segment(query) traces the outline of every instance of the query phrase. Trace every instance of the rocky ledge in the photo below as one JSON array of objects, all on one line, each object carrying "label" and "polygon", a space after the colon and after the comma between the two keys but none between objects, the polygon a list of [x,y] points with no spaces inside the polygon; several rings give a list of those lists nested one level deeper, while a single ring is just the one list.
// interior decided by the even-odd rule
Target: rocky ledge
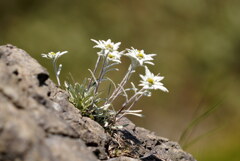
[{"label": "rocky ledge", "polygon": [[68,102],[68,94],[63,90],[59,88],[49,79],[49,75],[46,69],[42,67],[39,63],[24,51],[11,45],[0,46],[0,161],[95,161],[99,160],[118,161],[195,161],[191,155],[183,151],[178,144],[162,137],[157,136],[152,132],[140,127],[138,127],[126,118],[123,118],[120,123],[129,125],[111,136],[96,122],[87,117],[82,117],[80,111]]}]

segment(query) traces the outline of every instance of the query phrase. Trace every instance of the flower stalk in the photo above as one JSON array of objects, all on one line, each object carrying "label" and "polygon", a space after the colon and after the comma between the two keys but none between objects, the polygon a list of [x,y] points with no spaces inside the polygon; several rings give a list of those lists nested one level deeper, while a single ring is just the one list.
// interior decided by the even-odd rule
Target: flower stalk
[{"label": "flower stalk", "polygon": [[62,67],[62,65],[61,63],[58,67],[57,64],[57,62],[58,58],[67,53],[69,51],[65,51],[61,52],[60,51],[56,53],[54,52],[50,52],[47,54],[41,54],[42,57],[45,58],[52,60],[52,62],[54,70],[55,76],[57,80],[58,86],[61,86],[60,78],[59,78]]},{"label": "flower stalk", "polygon": [[124,89],[124,87],[127,82],[130,78],[133,72],[135,71],[132,65],[130,65],[126,74],[118,86],[119,87],[115,89],[112,94],[109,98],[107,102],[105,103],[111,103],[122,93],[121,90],[122,89]]}]

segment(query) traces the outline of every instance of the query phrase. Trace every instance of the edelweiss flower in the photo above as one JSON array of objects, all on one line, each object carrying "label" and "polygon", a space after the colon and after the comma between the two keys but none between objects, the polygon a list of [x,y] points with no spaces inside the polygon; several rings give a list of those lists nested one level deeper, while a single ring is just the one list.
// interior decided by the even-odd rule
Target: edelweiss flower
[{"label": "edelweiss flower", "polygon": [[51,59],[53,64],[54,68],[55,75],[59,86],[61,86],[60,80],[59,77],[62,67],[62,64],[60,64],[57,68],[57,59],[68,52],[69,51],[65,51],[61,52],[60,51],[56,53],[54,52],[50,52],[47,54],[41,54],[42,57],[49,59]]},{"label": "edelweiss flower", "polygon": [[41,56],[45,58],[54,60],[55,61],[60,57],[68,52],[69,51],[65,51],[61,52],[60,51],[56,53],[54,52],[50,52],[47,54],[41,54]]},{"label": "edelweiss flower", "polygon": [[143,79],[140,82],[142,83],[138,85],[141,86],[143,86],[144,89],[150,90],[152,89],[157,90],[157,89],[161,90],[165,92],[168,92],[167,87],[166,89],[163,85],[163,83],[159,82],[164,79],[164,77],[156,75],[156,77],[153,73],[152,74],[149,70],[145,65],[145,76],[141,75],[139,76]]},{"label": "edelweiss flower", "polygon": [[110,61],[117,63],[121,63],[120,57],[121,59],[121,53],[117,51],[112,51],[114,52],[109,52],[111,53],[107,54],[107,60]]},{"label": "edelweiss flower", "polygon": [[125,55],[129,57],[130,57],[131,61],[132,59],[132,63],[135,67],[139,66],[143,66],[145,64],[149,64],[154,65],[154,63],[150,62],[154,59],[152,57],[156,55],[157,54],[145,54],[144,50],[140,50],[134,49],[132,46],[132,49],[127,49],[127,53]]},{"label": "edelweiss flower", "polygon": [[99,48],[103,50],[104,52],[102,53],[107,54],[109,52],[117,51],[121,43],[122,42],[115,43],[110,40],[112,39],[108,39],[107,41],[102,40],[96,41],[98,40],[90,39],[98,45],[93,46],[95,47],[93,48]]}]

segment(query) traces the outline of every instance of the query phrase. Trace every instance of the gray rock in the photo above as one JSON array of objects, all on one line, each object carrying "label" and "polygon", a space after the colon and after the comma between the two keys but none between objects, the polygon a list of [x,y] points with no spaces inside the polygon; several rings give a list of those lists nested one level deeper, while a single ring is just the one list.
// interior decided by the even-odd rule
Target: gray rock
[{"label": "gray rock", "polygon": [[59,88],[49,79],[49,75],[46,69],[41,66],[36,60],[29,56],[26,52],[11,45],[0,46],[0,142],[0,161],[95,161],[99,160],[120,161],[149,160],[149,161],[160,160],[186,161],[184,160],[194,161],[194,158],[189,154],[183,151],[178,144],[169,140],[155,135],[151,132],[143,128],[137,127],[130,121],[126,118],[122,118],[119,124],[130,124],[125,128],[118,131],[111,136],[96,122],[88,118],[81,116],[80,111],[73,106],[68,100],[68,94],[63,90]]},{"label": "gray rock", "polygon": [[0,119],[1,126],[0,135],[0,161],[63,161],[67,160],[76,161],[96,161],[97,159],[90,149],[89,150],[85,144],[80,138],[80,133],[64,119],[62,115],[66,112],[70,114],[73,113],[81,118],[79,111],[68,102],[66,93],[58,88],[56,86],[49,78],[47,71],[34,59],[30,57],[27,53],[11,45],[9,45],[0,47]]}]

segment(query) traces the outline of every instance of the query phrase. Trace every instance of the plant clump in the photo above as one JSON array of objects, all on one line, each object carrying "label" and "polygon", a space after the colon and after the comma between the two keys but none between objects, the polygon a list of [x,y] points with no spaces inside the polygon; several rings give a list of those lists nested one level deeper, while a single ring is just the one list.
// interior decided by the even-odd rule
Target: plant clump
[{"label": "plant clump", "polygon": [[[132,110],[133,106],[144,96],[151,97],[151,90],[160,90],[164,92],[168,92],[167,88],[166,88],[161,81],[165,78],[159,74],[155,75],[149,70],[148,65],[154,65],[153,61],[156,54],[146,54],[144,50],[139,50],[132,47],[119,52],[120,42],[116,43],[112,42],[109,38],[107,41],[99,40],[99,41],[92,39],[95,44],[97,44],[93,47],[101,50],[97,52],[97,60],[93,70],[89,70],[91,74],[90,78],[87,78],[81,83],[76,82],[72,83],[65,81],[64,84],[66,90],[69,94],[69,100],[74,106],[80,110],[82,115],[90,118],[96,121],[100,124],[107,130],[113,131],[112,130],[121,128],[126,125],[120,125],[116,126],[117,121],[126,115],[133,115],[142,117],[141,110]],[[119,71],[116,66],[123,62],[121,59],[124,56],[130,58],[131,62],[129,65],[128,69],[120,82],[116,83],[112,79],[108,77],[108,73],[112,71]],[[67,53],[67,51],[55,53],[51,52],[47,54],[41,54],[45,58],[51,59],[53,64],[55,75],[59,86],[61,86],[59,77],[62,67],[61,63],[57,68],[57,59],[61,56]],[[140,82],[137,87],[133,82],[129,82],[131,77],[139,67],[145,67],[145,75],[140,74]],[[120,107],[114,107],[113,103],[121,96],[125,97],[125,100]],[[99,92],[99,88],[103,82],[107,81],[111,82],[108,88]],[[104,91],[107,96],[103,98],[102,97]],[[131,87],[129,88],[125,87],[130,83]]]}]

